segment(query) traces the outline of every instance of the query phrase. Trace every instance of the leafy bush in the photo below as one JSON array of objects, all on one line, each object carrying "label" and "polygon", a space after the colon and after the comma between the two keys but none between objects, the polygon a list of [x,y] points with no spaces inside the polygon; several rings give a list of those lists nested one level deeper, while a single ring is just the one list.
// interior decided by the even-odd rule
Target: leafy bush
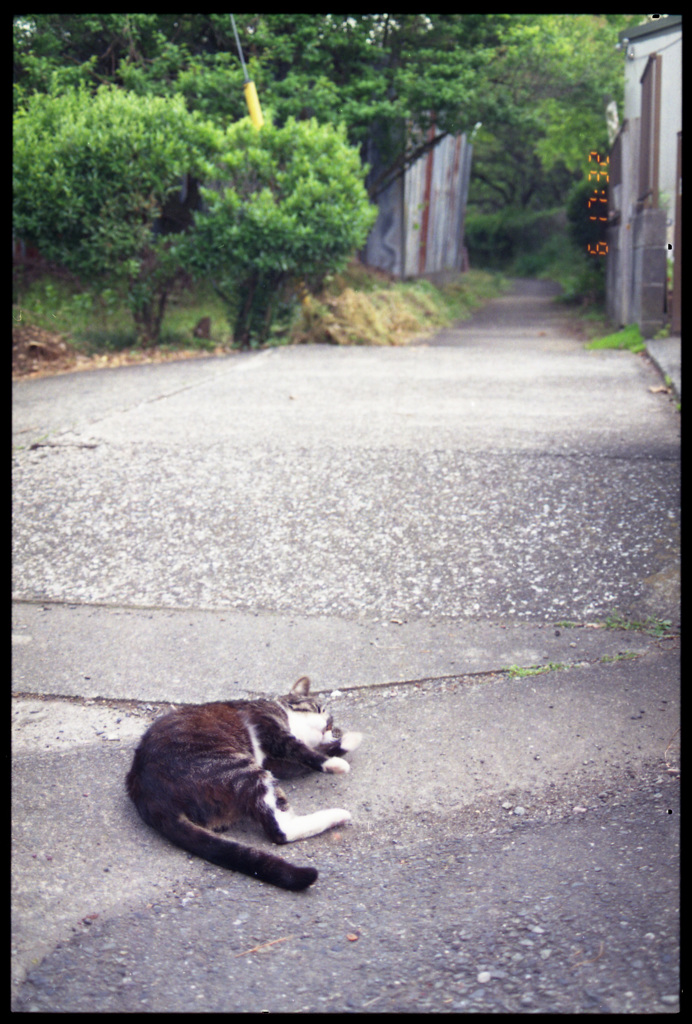
[{"label": "leafy bush", "polygon": [[37,246],[45,258],[61,265],[86,282],[127,282],[129,305],[143,343],[158,339],[167,295],[180,271],[168,238],[159,232],[159,221],[166,202],[180,190],[184,175],[204,176],[211,166],[209,160],[220,144],[221,133],[186,110],[184,99],[134,95],[117,89],[100,88],[94,97],[84,89],[71,89],[60,95],[35,94],[15,113],[14,134],[13,207],[15,235]]},{"label": "leafy bush", "polygon": [[269,122],[258,132],[247,117],[227,128],[213,188],[203,188],[204,209],[195,213],[194,232],[177,240],[173,251],[195,275],[210,279],[227,304],[229,319],[234,325],[234,342],[241,347],[264,343],[282,304],[288,308],[304,286],[317,291],[326,275],[342,268],[356,249],[363,245],[376,216],[376,208],[369,203],[363,183],[364,172],[357,149],[347,145],[345,131],[313,120],[297,122],[291,117],[282,128]]},{"label": "leafy bush", "polygon": [[599,236],[590,225],[588,207],[589,189],[580,183],[572,192],[568,210],[559,209],[544,211],[509,210],[491,215],[469,214],[466,224],[466,241],[472,265],[495,269],[500,268],[506,273],[518,277],[547,277],[562,285],[561,301],[568,303],[601,304],[605,293],[605,258],[588,254],[587,241],[591,242],[593,249]]},{"label": "leafy bush", "polygon": [[472,265],[488,269],[508,271],[515,262],[538,252],[552,236],[564,233],[564,212],[560,209],[537,211],[518,209],[507,209],[493,214],[476,214],[469,212],[465,225],[465,241]]}]

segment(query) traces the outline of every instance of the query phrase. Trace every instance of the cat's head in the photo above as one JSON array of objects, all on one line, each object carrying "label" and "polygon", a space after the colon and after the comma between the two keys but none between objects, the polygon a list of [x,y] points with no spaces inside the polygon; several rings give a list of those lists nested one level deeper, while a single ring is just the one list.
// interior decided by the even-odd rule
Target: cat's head
[{"label": "cat's head", "polygon": [[287,713],[290,732],[308,746],[313,749],[333,738],[331,732],[333,720],[331,715],[326,711],[320,702],[309,696],[310,680],[306,677],[301,677],[293,686],[287,696],[278,699]]}]

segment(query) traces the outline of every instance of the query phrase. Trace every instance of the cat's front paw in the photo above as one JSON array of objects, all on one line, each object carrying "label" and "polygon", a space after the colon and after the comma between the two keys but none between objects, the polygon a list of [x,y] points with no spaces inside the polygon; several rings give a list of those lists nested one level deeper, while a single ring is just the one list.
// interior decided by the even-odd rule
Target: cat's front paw
[{"label": "cat's front paw", "polygon": [[348,732],[343,735],[339,741],[341,747],[345,752],[350,752],[356,749],[362,741],[363,737],[362,733],[353,731],[355,732]]},{"label": "cat's front paw", "polygon": [[340,757],[329,757],[322,765],[322,771],[327,773],[342,774],[348,773],[350,770],[350,766],[347,761]]}]

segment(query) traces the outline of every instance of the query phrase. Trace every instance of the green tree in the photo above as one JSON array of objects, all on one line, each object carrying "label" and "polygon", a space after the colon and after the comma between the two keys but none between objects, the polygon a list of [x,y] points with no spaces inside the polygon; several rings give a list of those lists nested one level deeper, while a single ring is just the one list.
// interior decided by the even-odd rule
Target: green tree
[{"label": "green tree", "polygon": [[[488,214],[510,207],[546,208],[564,202],[585,152],[604,143],[606,98],[622,99],[622,56],[613,49],[617,31],[640,18],[631,15],[469,14],[237,14],[238,32],[263,105],[279,126],[290,117],[345,124],[350,143],[365,147],[375,134],[382,165],[369,182],[371,198],[415,158],[450,132],[471,131],[479,121],[483,126],[476,136],[471,202]],[[84,15],[42,14],[15,18],[15,89],[18,95],[61,88],[75,80],[91,82],[94,88],[104,80],[144,95],[183,95],[188,105],[223,127],[245,115],[241,71],[227,14],[118,14]]]},{"label": "green tree", "polygon": [[[494,110],[486,75],[513,15],[336,14],[238,14],[236,19],[245,54],[265,109],[272,112],[276,124],[283,124],[290,117],[345,124],[350,144],[365,145],[377,126],[378,145],[385,166],[379,180],[372,182],[373,193],[448,132],[464,131],[479,119],[493,122]],[[46,14],[15,18],[15,95],[20,98],[33,91],[57,90],[76,79],[96,85],[105,81],[142,94],[182,94],[189,106],[223,126],[245,115],[241,75],[229,15],[166,15],[132,14],[74,15]]]},{"label": "green tree", "polygon": [[220,143],[221,132],[187,111],[182,98],[140,97],[116,88],[102,87],[93,96],[83,87],[54,95],[34,94],[16,112],[14,122],[13,197],[14,230],[17,236],[36,245],[47,259],[62,265],[87,283],[123,281],[127,284],[129,304],[143,345],[157,341],[167,297],[181,269],[171,248],[171,238],[162,233],[161,215],[188,175],[204,176]]},{"label": "green tree", "polygon": [[618,31],[641,19],[630,15],[542,15],[513,15],[489,72],[491,92],[499,117],[484,121],[475,141],[473,177],[469,200],[474,209],[488,214],[510,208],[542,210],[565,204],[574,184],[582,179],[589,151],[596,149],[604,154],[609,150],[606,125],[606,104],[613,98],[622,112],[624,78],[622,54],[614,49]]},{"label": "green tree", "polygon": [[362,179],[364,173],[357,150],[347,144],[344,129],[318,124],[314,119],[297,123],[292,117],[280,128],[269,120],[259,132],[246,117],[227,129],[213,187],[203,188],[204,209],[195,213],[193,231],[175,241],[175,256],[194,273],[209,279],[227,304],[236,344],[242,347],[265,342],[280,302],[289,302],[303,283],[317,287],[326,274],[338,270],[365,240],[377,214],[368,201]]},{"label": "green tree", "polygon": [[[477,213],[520,222],[520,212],[563,208],[574,185],[583,178],[585,158],[591,149],[607,152],[605,106],[609,98],[621,103],[623,86],[622,54],[614,49],[618,31],[642,19],[637,15],[505,14],[278,14],[237,14],[236,19],[245,55],[265,112],[280,127],[291,119],[344,125],[349,143],[360,147],[363,160],[377,164],[366,181],[371,199],[420,155],[450,133],[476,130],[467,227]],[[36,91],[62,91],[78,80],[94,90],[104,81],[142,96],[182,96],[189,110],[197,111],[223,129],[246,115],[240,68],[228,14],[118,14],[84,15],[42,14],[15,17],[15,103]]]},{"label": "green tree", "polygon": [[[549,167],[564,156],[572,167],[583,136],[602,124],[605,94],[621,99],[622,59],[613,46],[616,32],[639,18],[631,15],[363,14],[238,14],[236,18],[243,47],[264,106],[273,110],[275,123],[282,124],[289,117],[345,124],[351,144],[362,144],[369,138],[374,121],[384,126],[392,141],[391,164],[402,159],[405,144],[413,153],[416,139],[402,135],[401,125],[415,123],[423,134],[418,143],[428,145],[427,130],[434,123],[436,135],[470,129],[479,121],[502,141],[505,130],[520,135],[525,158],[532,161],[538,144],[542,162]],[[243,117],[242,77],[228,14],[87,14],[85,15],[46,14],[15,17],[15,88],[19,95],[60,88],[78,79],[96,86],[106,81],[138,92],[165,95],[181,92],[190,106],[223,125]],[[521,151],[516,141],[511,154],[512,163]]]}]

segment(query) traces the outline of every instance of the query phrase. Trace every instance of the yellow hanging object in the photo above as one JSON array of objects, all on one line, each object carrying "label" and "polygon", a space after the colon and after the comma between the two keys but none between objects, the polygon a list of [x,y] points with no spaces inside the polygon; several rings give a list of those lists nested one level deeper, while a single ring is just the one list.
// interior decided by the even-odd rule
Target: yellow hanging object
[{"label": "yellow hanging object", "polygon": [[255,85],[253,81],[246,81],[243,87],[246,101],[251,119],[255,127],[258,129],[262,127],[264,123],[262,112]]}]

